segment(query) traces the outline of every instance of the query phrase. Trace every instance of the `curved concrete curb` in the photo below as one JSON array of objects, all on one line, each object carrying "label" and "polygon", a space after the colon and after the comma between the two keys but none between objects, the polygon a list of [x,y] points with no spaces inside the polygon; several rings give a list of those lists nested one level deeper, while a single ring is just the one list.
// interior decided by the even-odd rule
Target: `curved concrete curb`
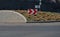
[{"label": "curved concrete curb", "polygon": [[29,23],[51,23],[60,22],[60,20],[58,21],[41,21],[31,22],[33,21],[30,22],[26,22]]},{"label": "curved concrete curb", "polygon": [[[23,18],[24,21],[22,22],[27,22],[27,19],[21,14],[15,11],[11,10],[0,10],[0,14],[1,13],[5,12],[3,13],[8,12],[6,13],[10,12],[14,13],[18,15]],[[2,16],[1,15],[1,17],[2,17]]]}]

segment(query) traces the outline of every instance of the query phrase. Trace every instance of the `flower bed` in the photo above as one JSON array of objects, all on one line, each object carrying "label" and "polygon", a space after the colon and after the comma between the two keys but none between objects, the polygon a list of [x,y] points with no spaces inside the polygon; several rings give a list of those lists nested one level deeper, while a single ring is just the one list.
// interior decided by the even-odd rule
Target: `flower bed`
[{"label": "flower bed", "polygon": [[39,11],[38,11],[36,15],[32,15],[28,14],[27,10],[15,10],[18,12],[24,15],[28,21],[60,21],[60,13],[52,12]]}]

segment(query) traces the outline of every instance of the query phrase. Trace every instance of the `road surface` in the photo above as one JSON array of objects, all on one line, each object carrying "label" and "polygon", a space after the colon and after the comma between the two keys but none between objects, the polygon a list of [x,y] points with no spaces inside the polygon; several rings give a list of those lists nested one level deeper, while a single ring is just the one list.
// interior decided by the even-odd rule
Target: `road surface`
[{"label": "road surface", "polygon": [[[0,23],[0,37],[60,37],[60,24],[58,23],[15,23],[17,24],[11,23]],[[3,24],[4,24],[4,25],[3,26]],[[54,24],[54,25],[53,26],[53,24]]]}]

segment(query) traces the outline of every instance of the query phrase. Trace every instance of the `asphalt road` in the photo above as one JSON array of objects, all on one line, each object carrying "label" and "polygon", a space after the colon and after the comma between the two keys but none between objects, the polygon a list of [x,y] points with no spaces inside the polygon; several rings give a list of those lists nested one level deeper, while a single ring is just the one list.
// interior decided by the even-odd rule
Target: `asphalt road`
[{"label": "asphalt road", "polygon": [[[16,24],[12,23],[0,23],[0,37],[60,37],[60,23],[14,23]],[[3,24],[4,24],[4,25],[3,26]]]}]

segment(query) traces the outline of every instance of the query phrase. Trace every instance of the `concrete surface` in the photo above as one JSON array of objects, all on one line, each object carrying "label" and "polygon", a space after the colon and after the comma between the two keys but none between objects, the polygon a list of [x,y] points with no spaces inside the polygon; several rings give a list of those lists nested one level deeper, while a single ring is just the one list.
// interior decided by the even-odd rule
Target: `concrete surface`
[{"label": "concrete surface", "polygon": [[21,14],[17,12],[9,10],[0,10],[0,22],[27,22],[26,18]]}]

